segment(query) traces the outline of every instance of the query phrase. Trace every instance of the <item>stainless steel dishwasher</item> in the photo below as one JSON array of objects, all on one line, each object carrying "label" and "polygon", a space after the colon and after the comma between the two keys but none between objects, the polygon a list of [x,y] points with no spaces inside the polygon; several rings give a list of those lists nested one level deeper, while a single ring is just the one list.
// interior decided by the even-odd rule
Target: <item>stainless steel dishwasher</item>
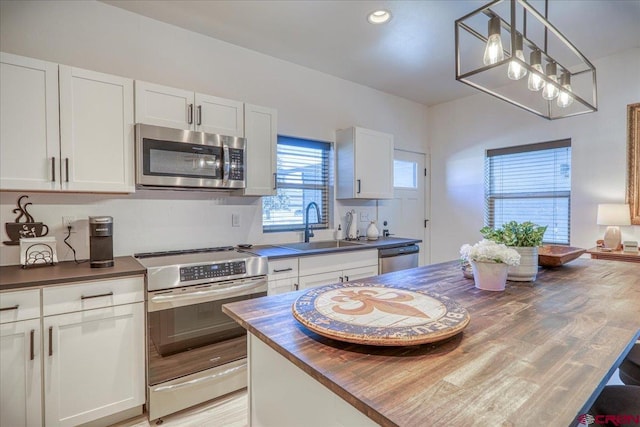
[{"label": "stainless steel dishwasher", "polygon": [[415,244],[405,246],[379,249],[379,274],[402,270],[412,268],[418,267],[419,257],[419,246]]}]

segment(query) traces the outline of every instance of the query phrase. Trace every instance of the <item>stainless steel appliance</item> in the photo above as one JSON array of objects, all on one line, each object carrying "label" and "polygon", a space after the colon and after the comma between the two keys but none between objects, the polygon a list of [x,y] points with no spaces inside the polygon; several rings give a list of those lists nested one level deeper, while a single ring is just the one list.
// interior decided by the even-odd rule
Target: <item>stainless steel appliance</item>
[{"label": "stainless steel appliance", "polygon": [[379,274],[381,274],[406,269],[418,267],[419,259],[419,246],[415,244],[405,246],[379,249]]},{"label": "stainless steel appliance", "polygon": [[89,216],[90,240],[90,267],[95,268],[111,267],[114,266],[113,251],[113,218],[110,216]]},{"label": "stainless steel appliance", "polygon": [[147,363],[148,403],[149,419],[153,420],[247,386],[247,373],[246,360],[247,352],[246,331],[222,312],[222,305],[226,303],[265,296],[267,292],[267,278],[268,266],[266,258],[240,252],[231,247],[223,247],[181,251],[147,253],[134,255],[147,270],[146,282],[147,290]]},{"label": "stainless steel appliance", "polygon": [[136,133],[136,186],[141,187],[208,190],[245,188],[246,140],[242,138],[140,124],[135,127]]}]

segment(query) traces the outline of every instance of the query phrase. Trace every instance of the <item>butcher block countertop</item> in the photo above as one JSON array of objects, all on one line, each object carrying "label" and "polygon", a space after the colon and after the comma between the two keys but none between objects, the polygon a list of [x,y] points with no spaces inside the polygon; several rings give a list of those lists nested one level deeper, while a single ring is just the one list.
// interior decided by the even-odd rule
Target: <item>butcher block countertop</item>
[{"label": "butcher block countertop", "polygon": [[640,326],[640,265],[629,263],[615,263],[599,260],[579,259],[559,268],[541,269],[535,282],[508,282],[504,293],[476,290],[472,279],[463,278],[458,262],[450,262],[363,279],[356,282],[386,284],[431,291],[454,299],[470,313],[470,322],[463,332],[445,341],[410,347],[376,347],[345,343],[322,337],[308,330],[294,319],[290,307],[306,290],[228,304],[222,309],[249,331],[302,370],[380,425],[387,426],[424,426],[481,425],[485,426],[540,425],[558,426],[575,425],[577,416],[585,412],[638,337]]},{"label": "butcher block countertop", "polygon": [[74,282],[145,274],[146,270],[135,258],[128,256],[114,258],[114,267],[91,268],[89,261],[78,264],[72,261],[60,262],[53,266],[42,266],[23,268],[19,265],[7,266],[0,267],[0,291],[13,290],[23,288]]}]

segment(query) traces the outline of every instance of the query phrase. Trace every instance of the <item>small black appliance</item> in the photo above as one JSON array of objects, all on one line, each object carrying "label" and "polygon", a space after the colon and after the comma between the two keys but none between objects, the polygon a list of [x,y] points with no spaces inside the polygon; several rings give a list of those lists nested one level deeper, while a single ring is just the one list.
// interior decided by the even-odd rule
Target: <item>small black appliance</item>
[{"label": "small black appliance", "polygon": [[90,237],[90,267],[95,268],[111,267],[114,266],[113,253],[113,218],[110,216],[93,216],[89,217]]}]

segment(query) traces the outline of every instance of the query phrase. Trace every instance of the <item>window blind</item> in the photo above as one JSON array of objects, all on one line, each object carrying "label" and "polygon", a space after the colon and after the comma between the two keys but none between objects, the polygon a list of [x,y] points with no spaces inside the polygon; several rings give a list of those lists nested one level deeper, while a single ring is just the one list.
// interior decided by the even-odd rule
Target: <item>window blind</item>
[{"label": "window blind", "polygon": [[321,217],[317,219],[316,210],[312,207],[309,211],[309,223],[316,229],[328,228],[329,196],[329,163],[331,143],[278,135],[277,148],[277,192],[275,196],[263,197],[263,228],[264,232],[304,230],[305,220],[305,209],[310,202],[314,202],[318,205]]},{"label": "window blind", "polygon": [[485,225],[496,228],[510,221],[524,222],[529,221],[548,227],[543,239],[545,243],[570,244],[571,153],[571,140],[563,140],[491,150],[487,150],[485,168]]}]

